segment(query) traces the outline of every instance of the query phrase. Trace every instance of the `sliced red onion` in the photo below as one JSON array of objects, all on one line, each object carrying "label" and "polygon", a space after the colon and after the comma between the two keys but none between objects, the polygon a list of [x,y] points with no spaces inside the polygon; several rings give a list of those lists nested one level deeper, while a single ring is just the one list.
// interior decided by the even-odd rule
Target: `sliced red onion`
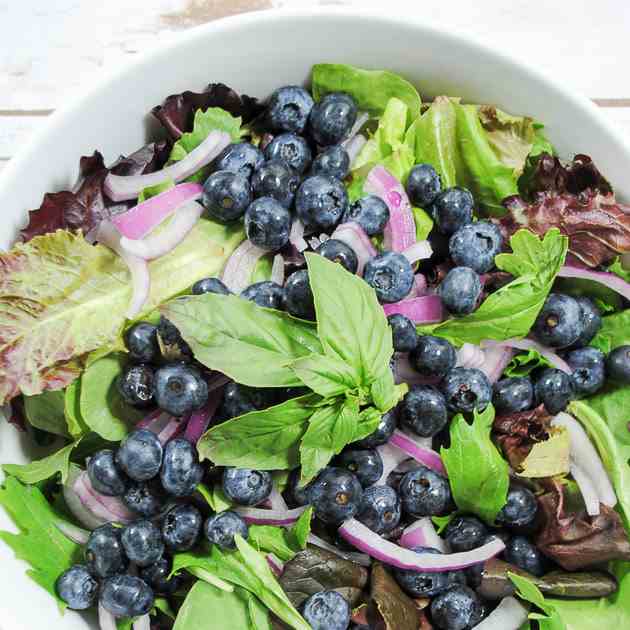
[{"label": "sliced red onion", "polygon": [[478,624],[474,626],[475,630],[518,630],[528,619],[528,609],[516,599],[512,596],[503,598],[497,607],[484,619]]},{"label": "sliced red onion", "polygon": [[486,375],[491,383],[497,382],[500,378],[513,357],[514,353],[512,349],[506,345],[487,342],[483,342],[482,345],[486,346],[483,351],[484,355],[484,363],[480,368]]},{"label": "sliced red onion", "polygon": [[358,134],[350,140],[348,142],[345,146],[346,151],[349,157],[350,163],[350,168],[352,169],[359,155],[367,142],[367,138],[362,134]]},{"label": "sliced red onion", "polygon": [[156,259],[169,253],[183,241],[201,217],[204,211],[203,206],[195,201],[190,201],[179,208],[165,227],[154,234],[150,234],[142,239],[134,240],[123,236],[120,240],[120,245],[127,253],[145,260],[151,260]]},{"label": "sliced red onion", "polygon": [[394,379],[396,384],[405,383],[412,385],[424,384],[429,385],[434,385],[439,382],[439,378],[423,376],[412,367],[409,361],[408,353],[396,353],[394,358],[393,369]]},{"label": "sliced red onion", "polygon": [[110,612],[99,602],[98,607],[98,616],[99,626],[100,630],[117,630],[117,624],[115,616]]},{"label": "sliced red onion", "polygon": [[419,519],[405,529],[402,534],[399,540],[399,545],[409,549],[420,546],[437,549],[443,553],[448,553],[445,541],[438,535],[432,522],[429,517],[424,517]]},{"label": "sliced red onion", "polygon": [[234,510],[249,524],[283,526],[289,526],[294,524],[299,518],[303,512],[307,509],[305,505],[291,510],[282,510],[242,507],[236,507]]},{"label": "sliced red onion", "polygon": [[[127,523],[137,518],[122,502],[118,497],[110,497],[100,494],[93,488],[86,472],[82,472],[76,478],[72,484],[72,489],[76,494],[84,507],[96,517],[103,520],[103,522],[112,522]],[[80,519],[79,514],[74,515]],[[88,526],[86,522],[82,524]]]},{"label": "sliced red onion", "polygon": [[222,280],[227,287],[235,294],[240,294],[250,283],[251,276],[260,258],[266,255],[268,252],[255,246],[251,241],[245,239],[236,249],[227,261],[222,274]]},{"label": "sliced red onion", "polygon": [[203,142],[181,160],[153,173],[141,175],[127,176],[118,176],[110,173],[104,181],[104,191],[112,201],[123,201],[137,198],[140,193],[144,188],[157,185],[169,179],[177,183],[187,178],[201,168],[209,164],[224,148],[230,144],[230,135],[225,132],[216,130],[211,132]]},{"label": "sliced red onion", "polygon": [[284,571],[284,564],[276,555],[272,553],[268,553],[266,556],[267,561],[272,571],[276,577],[280,577]]},{"label": "sliced red onion", "polygon": [[172,416],[168,413],[156,410],[135,424],[136,429],[145,429],[149,430],[155,434],[162,445],[166,444],[170,440],[177,436],[183,430],[186,423],[182,419]]},{"label": "sliced red onion", "polygon": [[183,432],[187,425],[185,421],[180,418],[175,417],[171,417],[168,423],[156,434],[159,441],[163,446],[171,440],[175,438]]},{"label": "sliced red onion", "polygon": [[[499,343],[502,345],[522,350],[534,349],[538,352],[557,368],[571,375],[572,371],[568,364],[558,355],[551,349],[539,343],[532,339],[510,339]],[[487,341],[489,342],[484,342],[484,345],[490,345],[497,342]]]},{"label": "sliced red onion", "polygon": [[365,112],[359,112],[356,118],[355,122],[345,139],[341,142],[341,146],[347,149],[347,147],[351,140],[358,134],[361,129],[369,119],[369,114]]},{"label": "sliced red onion", "polygon": [[194,444],[196,444],[206,431],[220,404],[222,399],[222,392],[215,390],[215,395],[210,395],[207,404],[200,410],[193,412],[188,420],[184,434],[184,438]]},{"label": "sliced red onion", "polygon": [[151,630],[150,614],[146,614],[136,618],[132,626],[132,630]]},{"label": "sliced red onion", "polygon": [[70,484],[63,485],[63,492],[64,500],[70,512],[77,520],[89,530],[93,530],[108,522],[107,520],[92,513],[83,503],[77,494],[72,488]]},{"label": "sliced red onion", "polygon": [[411,290],[405,299],[410,299],[426,295],[427,289],[427,282],[426,278],[423,274],[419,273],[414,275],[414,282]]},{"label": "sliced red onion", "polygon": [[588,475],[578,466],[574,462],[570,462],[569,470],[580,491],[588,515],[592,516],[596,516],[600,514],[600,501],[598,492]]},{"label": "sliced red onion", "polygon": [[390,218],[384,229],[384,247],[390,251],[403,252],[416,242],[416,227],[410,202],[401,183],[381,165],[377,165],[368,174],[364,187],[365,192],[375,194],[383,199],[390,209]]},{"label": "sliced red onion", "polygon": [[599,283],[616,292],[627,299],[630,299],[630,284],[615,274],[610,272],[603,272],[593,271],[581,268],[564,265],[558,273],[558,277],[584,279]]},{"label": "sliced red onion", "polygon": [[281,286],[285,285],[284,284],[285,274],[285,264],[284,257],[280,254],[276,254],[273,260],[270,280]]},{"label": "sliced red onion", "polygon": [[307,239],[307,242],[309,246],[312,250],[316,250],[321,244],[319,237],[315,236],[314,236]]},{"label": "sliced red onion", "polygon": [[58,521],[54,524],[60,532],[70,540],[80,545],[86,544],[89,538],[90,532],[65,521]]},{"label": "sliced red onion", "polygon": [[406,453],[391,444],[387,443],[376,448],[383,462],[383,471],[380,477],[373,485],[385,485],[390,474],[397,469],[400,464],[410,458]]},{"label": "sliced red onion", "polygon": [[562,412],[555,416],[552,422],[553,426],[565,427],[569,434],[570,444],[570,459],[579,469],[585,473],[596,489],[600,502],[611,508],[616,505],[617,499],[614,489],[597,451],[581,424],[569,414]]},{"label": "sliced red onion", "polygon": [[135,429],[147,429],[152,430],[151,427],[156,426],[163,427],[171,416],[167,413],[159,409],[156,409],[148,414],[135,424]]},{"label": "sliced red onion", "polygon": [[298,219],[295,219],[292,224],[289,236],[289,241],[300,253],[308,249],[308,244],[304,238],[305,225]]},{"label": "sliced red onion", "polygon": [[131,254],[124,249],[121,245],[121,236],[110,221],[104,220],[100,222],[96,234],[96,240],[106,246],[115,252],[120,256],[127,266],[131,275],[132,293],[132,297],[125,316],[129,319],[133,319],[140,313],[150,294],[150,278],[149,269],[146,260]]},{"label": "sliced red onion", "polygon": [[358,265],[357,274],[361,276],[363,275],[364,268],[369,259],[376,255],[377,251],[373,244],[366,233],[356,222],[347,222],[339,225],[332,234],[331,238],[339,240],[348,245],[355,253],[358,259]]},{"label": "sliced red onion", "polygon": [[313,534],[309,534],[307,541],[308,543],[329,551],[344,559],[349,560],[363,566],[369,567],[371,564],[371,559],[367,554],[343,550],[333,545]]},{"label": "sliced red onion", "polygon": [[281,494],[278,490],[276,484],[274,483],[270,494],[268,498],[269,502],[270,508],[277,511],[283,511],[285,512],[289,509],[284,499]]},{"label": "sliced red onion", "polygon": [[470,551],[447,554],[439,554],[417,553],[399,546],[382,538],[376,533],[355,519],[349,519],[339,528],[339,532],[342,537],[357,548],[374,558],[396,568],[426,572],[442,572],[459,570],[486,561],[502,552],[506,548],[502,540],[496,539]]},{"label": "sliced red onion", "polygon": [[409,298],[390,304],[384,304],[383,308],[387,316],[398,313],[407,317],[416,323],[421,324],[438,323],[444,320],[444,311],[441,299],[438,295],[425,295],[419,297]]},{"label": "sliced red onion", "polygon": [[438,453],[420,443],[410,436],[397,429],[396,429],[389,442],[389,444],[398,448],[409,456],[425,466],[446,476],[446,471]]},{"label": "sliced red onion", "polygon": [[165,219],[175,212],[184,204],[199,199],[204,188],[198,183],[182,183],[168,190],[148,199],[126,211],[112,216],[111,221],[121,235],[130,239],[141,239],[146,236]]},{"label": "sliced red onion", "polygon": [[483,350],[479,346],[465,342],[457,352],[457,361],[456,365],[459,367],[481,369],[486,360],[486,356]]},{"label": "sliced red onion", "polygon": [[420,260],[428,259],[432,256],[433,252],[430,242],[426,240],[422,241],[417,241],[402,252],[402,253],[408,260],[412,264]]}]

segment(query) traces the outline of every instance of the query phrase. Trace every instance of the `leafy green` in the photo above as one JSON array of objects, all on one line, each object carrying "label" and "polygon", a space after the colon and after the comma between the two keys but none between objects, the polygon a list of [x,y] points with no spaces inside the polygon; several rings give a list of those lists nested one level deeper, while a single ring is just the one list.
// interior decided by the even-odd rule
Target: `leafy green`
[{"label": "leafy green", "polygon": [[454,501],[461,511],[474,513],[489,523],[493,523],[498,513],[506,502],[509,480],[509,466],[495,446],[490,437],[495,414],[491,404],[482,413],[474,412],[474,420],[470,425],[460,413],[452,421],[450,427],[450,448],[441,448],[441,456],[447,471]]},{"label": "leafy green", "polygon": [[53,391],[45,391],[37,395],[24,397],[24,407],[26,418],[31,425],[44,431],[65,437],[69,436],[68,427],[66,421],[64,403],[64,392],[59,390]]},{"label": "leafy green", "polygon": [[120,354],[113,354],[100,359],[91,365],[83,374],[81,378],[80,408],[82,417],[90,429],[108,441],[119,441],[125,437],[131,424],[144,416],[144,412],[129,406],[122,399],[116,385],[116,381],[126,362],[124,355]]},{"label": "leafy green", "polygon": [[477,344],[486,339],[501,341],[516,337],[523,337],[528,334],[552,286],[557,273],[564,262],[568,245],[568,239],[560,234],[559,229],[548,230],[543,240],[527,230],[519,230],[510,240],[512,253],[498,255],[495,260],[497,267],[514,275],[515,279],[489,296],[474,313],[460,318],[452,318],[440,324],[429,326],[421,326],[417,329],[424,334],[434,334],[449,339],[459,345],[466,342]]},{"label": "leafy green", "polygon": [[180,331],[184,339],[191,347],[197,360],[212,369],[218,370],[242,384],[257,387],[288,387],[300,385],[300,380],[289,365],[296,359],[322,351],[313,324],[295,319],[283,312],[260,308],[253,302],[234,296],[211,294],[191,296],[175,300],[162,307],[161,311]]},{"label": "leafy green", "polygon": [[306,548],[308,537],[311,532],[311,523],[313,515],[313,509],[310,505],[307,510],[304,511],[297,521],[288,532],[289,538],[293,547],[302,550]]},{"label": "leafy green", "polygon": [[199,483],[196,487],[196,489],[206,501],[213,512],[221,512],[230,509],[233,505],[225,495],[220,484],[216,484],[212,488],[208,488],[205,484]]},{"label": "leafy green", "polygon": [[530,613],[529,618],[538,622],[540,630],[569,630],[564,623],[554,606],[543,595],[535,584],[525,577],[512,573],[508,573],[509,577],[516,587],[518,596],[522,599],[533,604],[545,614],[535,613]]},{"label": "leafy green", "polygon": [[630,308],[621,312],[609,315],[602,318],[602,326],[595,337],[591,342],[590,345],[597,348],[606,354],[613,349],[622,345],[630,344]]},{"label": "leafy green", "polygon": [[416,227],[416,239],[419,241],[426,240],[433,229],[433,221],[429,214],[425,210],[416,207],[412,207],[412,210]]},{"label": "leafy green", "polygon": [[2,467],[5,473],[14,477],[27,484],[35,484],[49,478],[61,472],[61,482],[65,484],[68,476],[70,464],[70,456],[77,443],[73,442],[44,458],[23,465],[13,464],[3,464]]},{"label": "leafy green", "polygon": [[535,349],[531,348],[524,352],[520,352],[513,357],[504,372],[507,375],[511,377],[521,377],[529,375],[533,371],[542,367],[553,367],[550,362]]},{"label": "leafy green", "polygon": [[167,179],[159,183],[152,186],[149,186],[143,189],[138,196],[138,204],[146,200],[170,189],[174,187],[175,185],[174,181],[170,178]]},{"label": "leafy green", "polygon": [[336,357],[319,354],[312,354],[292,362],[291,367],[302,383],[318,394],[324,397],[333,397],[357,387],[357,374],[349,365]]},{"label": "leafy green", "polygon": [[415,87],[405,79],[398,75],[388,71],[365,70],[344,64],[315,64],[312,70],[312,89],[315,100],[319,100],[327,93],[340,91],[345,92],[352,96],[360,110],[364,110],[375,115],[381,115],[392,97],[398,98],[405,103],[409,110],[410,121],[420,113],[421,99]]},{"label": "leafy green", "polygon": [[291,559],[300,551],[305,548],[310,529],[312,514],[312,506],[300,516],[300,517],[290,530],[283,527],[260,525],[251,525],[249,529],[248,542],[260,551],[273,553],[284,562]]},{"label": "leafy green", "polygon": [[79,378],[68,385],[65,390],[64,401],[64,413],[67,425],[68,431],[74,439],[84,436],[88,432],[88,428],[81,415],[80,404],[80,389],[81,379]]},{"label": "leafy green", "polygon": [[45,589],[63,605],[56,595],[55,583],[60,574],[71,566],[79,556],[81,548],[60,532],[56,525],[61,520],[38,488],[34,486],[24,485],[14,478],[9,476],[0,490],[0,502],[21,533],[15,534],[4,531],[0,532],[0,539],[12,549],[18,558],[30,564],[27,574],[38,584]]},{"label": "leafy green", "polygon": [[627,282],[630,282],[630,270],[624,268],[619,257],[618,256],[608,268],[609,272],[613,273]]}]

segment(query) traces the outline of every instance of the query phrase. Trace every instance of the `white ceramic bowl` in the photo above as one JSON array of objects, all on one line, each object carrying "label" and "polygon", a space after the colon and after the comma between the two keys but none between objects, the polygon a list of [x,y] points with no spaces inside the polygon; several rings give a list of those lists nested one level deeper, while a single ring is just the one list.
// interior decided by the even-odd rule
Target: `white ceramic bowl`
[{"label": "white ceramic bowl", "polygon": [[[345,62],[368,68],[385,68],[398,72],[415,83],[424,99],[441,94],[459,95],[470,102],[493,103],[510,112],[530,115],[542,120],[552,141],[563,156],[582,152],[592,156],[622,197],[630,198],[630,147],[590,101],[556,84],[523,63],[481,45],[465,35],[431,29],[409,15],[399,18],[359,14],[350,10],[328,9],[318,11],[253,13],[222,20],[188,31],[75,96],[71,103],[54,114],[43,130],[14,158],[0,177],[0,205],[2,216],[0,247],[8,248],[25,221],[27,209],[39,207],[43,193],[69,187],[77,176],[78,158],[99,148],[107,162],[144,144],[151,127],[148,111],[167,95],[187,89],[200,89],[209,82],[222,81],[241,92],[264,98],[277,86],[306,81],[313,62]],[[0,593],[0,629],[7,630],[46,628],[50,630],[85,630],[95,620],[70,612],[61,618],[54,600],[25,575],[25,566],[0,542],[0,563],[3,578]],[[4,422],[0,424],[0,462],[25,461],[32,453],[14,429]],[[0,529],[13,529],[5,514],[0,512]]]}]

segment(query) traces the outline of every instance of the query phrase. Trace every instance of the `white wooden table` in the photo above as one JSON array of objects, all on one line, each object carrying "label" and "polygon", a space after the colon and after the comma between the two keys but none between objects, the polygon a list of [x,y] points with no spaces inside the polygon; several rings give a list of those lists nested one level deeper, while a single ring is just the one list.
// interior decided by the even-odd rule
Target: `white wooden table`
[{"label": "white wooden table", "polygon": [[23,0],[0,0],[0,170],[28,139],[30,135],[55,108],[63,104],[71,92],[99,73],[153,46],[176,32],[222,16],[245,11],[283,7],[305,8],[318,5],[345,4],[365,9],[385,9],[396,15],[414,15],[433,25],[446,26],[469,34],[512,55],[526,59],[553,77],[559,78],[595,101],[618,126],[620,133],[630,134],[630,2],[626,0],[412,0],[232,0]]}]

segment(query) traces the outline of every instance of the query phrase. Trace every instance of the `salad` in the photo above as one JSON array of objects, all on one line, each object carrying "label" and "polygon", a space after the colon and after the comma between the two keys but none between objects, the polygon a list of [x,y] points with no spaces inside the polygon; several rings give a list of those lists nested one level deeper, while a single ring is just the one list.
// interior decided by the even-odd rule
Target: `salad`
[{"label": "salad", "polygon": [[4,464],[0,502],[21,533],[0,532],[0,538],[28,565],[27,573],[61,605],[97,617],[101,630],[165,628],[380,630],[583,630],[630,625],[630,213],[587,155],[561,160],[538,121],[445,95],[424,103],[415,87],[399,75],[337,64],[314,65],[310,87],[280,86],[264,103],[221,84],[170,96],[151,111],[164,128],[164,136],[107,166],[99,152],[80,160],[80,178],[71,190],[46,194],[12,249],[0,255],[0,398],[9,421],[50,453],[31,464]]}]

